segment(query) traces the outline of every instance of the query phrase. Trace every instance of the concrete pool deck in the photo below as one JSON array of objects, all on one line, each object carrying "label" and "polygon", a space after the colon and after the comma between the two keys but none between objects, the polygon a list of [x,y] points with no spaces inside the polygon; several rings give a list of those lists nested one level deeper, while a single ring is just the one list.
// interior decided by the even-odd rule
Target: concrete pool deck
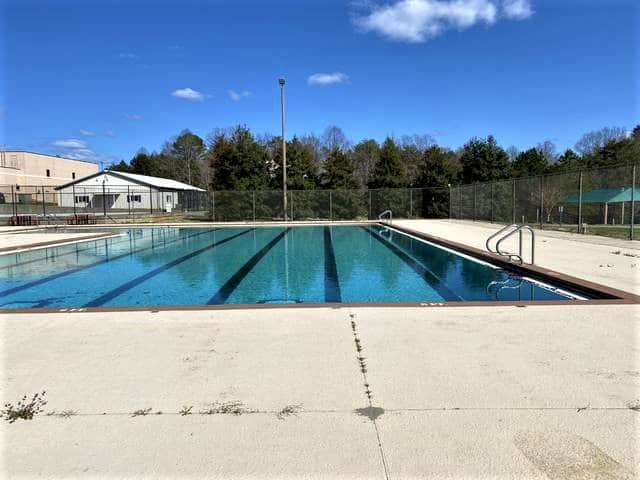
[{"label": "concrete pool deck", "polygon": [[76,232],[56,233],[25,230],[23,231],[7,230],[9,231],[0,231],[0,254],[11,253],[39,248],[45,248],[51,246],[59,246],[64,244],[77,243],[111,237],[115,235],[112,231],[108,230],[102,233]]},{"label": "concrete pool deck", "polygon": [[[0,391],[3,405],[46,389],[47,406],[32,420],[0,423],[3,477],[48,478],[112,477],[121,478],[510,478],[631,479],[640,472],[640,322],[638,305],[569,305],[563,306],[424,308],[337,308],[204,311],[34,313],[2,316]],[[638,253],[637,242],[592,244],[567,234],[547,250],[540,241],[538,262],[550,268],[637,293],[637,267],[624,268],[622,252]],[[472,245],[480,241],[480,226],[438,221],[397,222],[411,228]],[[592,269],[612,256],[605,274]],[[583,265],[575,264],[583,248]]]}]

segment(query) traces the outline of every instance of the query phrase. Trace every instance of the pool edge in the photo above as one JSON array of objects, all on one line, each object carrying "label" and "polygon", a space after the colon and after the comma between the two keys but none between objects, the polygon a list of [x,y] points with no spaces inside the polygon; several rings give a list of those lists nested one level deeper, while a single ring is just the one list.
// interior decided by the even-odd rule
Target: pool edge
[{"label": "pool edge", "polygon": [[[602,298],[583,300],[579,302],[589,304],[605,301],[616,301],[626,304],[640,304],[640,296],[625,291],[573,276],[535,265],[514,263],[497,254],[491,253],[483,250],[406,227],[382,222],[378,223],[383,226],[394,229],[402,233],[409,234],[429,242],[458,251],[521,275],[527,275],[539,280],[553,284],[559,284],[570,290],[582,291]],[[518,303],[541,304],[543,301],[533,301],[531,302],[515,302]]]},{"label": "pool edge", "polygon": [[[561,285],[565,288],[584,292],[604,298],[581,300],[544,300],[522,301],[455,301],[433,302],[369,302],[335,303],[275,304],[242,304],[147,306],[115,307],[17,309],[0,309],[0,315],[14,314],[117,312],[201,311],[232,310],[327,308],[337,309],[352,308],[426,308],[459,307],[490,307],[501,306],[506,307],[600,305],[633,305],[640,304],[640,296],[617,289],[534,265],[521,265],[510,262],[503,257],[480,249],[432,235],[403,226],[399,226],[385,222],[364,221],[362,222],[348,222],[352,225],[378,225],[394,229],[402,233],[412,235],[426,241],[464,253],[502,268],[543,281]],[[319,225],[335,225],[329,222],[324,222]],[[201,228],[209,227],[202,224]]]}]

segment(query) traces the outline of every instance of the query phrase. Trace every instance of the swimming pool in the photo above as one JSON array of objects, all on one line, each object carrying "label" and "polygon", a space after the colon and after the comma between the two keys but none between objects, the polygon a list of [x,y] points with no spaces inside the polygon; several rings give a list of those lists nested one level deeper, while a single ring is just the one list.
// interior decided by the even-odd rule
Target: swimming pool
[{"label": "swimming pool", "polygon": [[139,228],[122,230],[118,237],[0,256],[0,309],[120,307],[250,304],[393,303],[437,303],[441,302],[558,300],[585,299],[584,294],[571,293],[455,251],[379,225],[319,226],[285,227],[164,228]]}]

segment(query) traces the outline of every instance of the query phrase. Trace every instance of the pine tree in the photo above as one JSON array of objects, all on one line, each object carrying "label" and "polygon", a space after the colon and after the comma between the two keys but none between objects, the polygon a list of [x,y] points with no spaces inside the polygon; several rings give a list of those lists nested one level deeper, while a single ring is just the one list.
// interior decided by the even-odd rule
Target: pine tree
[{"label": "pine tree", "polygon": [[405,169],[402,160],[400,150],[391,138],[387,138],[383,144],[380,153],[379,159],[375,166],[372,178],[369,182],[369,188],[398,188],[406,186]]},{"label": "pine tree", "polygon": [[263,190],[269,187],[269,176],[268,167],[269,161],[265,147],[256,141],[246,127],[237,126],[230,135],[222,133],[215,136],[210,153],[212,171],[212,187],[216,190]]},{"label": "pine tree", "polygon": [[527,176],[540,175],[548,172],[550,165],[545,155],[540,150],[533,148],[520,153],[518,155],[511,165],[512,171],[512,175],[516,177],[522,177]]},{"label": "pine tree", "polygon": [[358,189],[358,182],[354,175],[354,168],[349,156],[337,148],[333,148],[330,152],[324,165],[324,170],[322,177],[322,183],[324,188],[331,189]]},{"label": "pine tree", "polygon": [[473,138],[464,145],[460,159],[462,166],[462,179],[464,183],[483,182],[493,180],[508,178],[511,174],[508,154],[497,143],[494,137],[490,135],[486,139]]}]

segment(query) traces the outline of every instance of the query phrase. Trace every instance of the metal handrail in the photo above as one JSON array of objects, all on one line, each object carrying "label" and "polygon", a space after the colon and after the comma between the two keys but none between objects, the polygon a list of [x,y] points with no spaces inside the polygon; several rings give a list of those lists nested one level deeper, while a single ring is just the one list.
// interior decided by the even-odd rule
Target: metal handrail
[{"label": "metal handrail", "polygon": [[[516,229],[503,236],[496,244],[496,253],[503,256],[516,257],[519,259],[520,263],[524,263],[523,257],[522,246],[522,230],[528,230],[531,234],[531,260],[530,264],[534,265],[535,261],[535,233],[533,229],[527,225],[519,225]],[[519,233],[519,252],[517,255],[509,252],[504,252],[500,250],[500,244],[505,240],[506,240],[516,233]]]},{"label": "metal handrail", "polygon": [[385,211],[379,214],[378,216],[378,220],[383,220],[383,217],[386,215],[390,216],[389,217],[389,222],[392,223],[393,219],[393,215],[391,210],[385,210]]},{"label": "metal handrail", "polygon": [[496,249],[495,251],[490,248],[490,241],[507,230],[514,227],[518,227],[518,224],[511,224],[504,227],[494,234],[489,237],[486,241],[485,245],[487,250],[490,252],[494,253],[498,253]]}]

